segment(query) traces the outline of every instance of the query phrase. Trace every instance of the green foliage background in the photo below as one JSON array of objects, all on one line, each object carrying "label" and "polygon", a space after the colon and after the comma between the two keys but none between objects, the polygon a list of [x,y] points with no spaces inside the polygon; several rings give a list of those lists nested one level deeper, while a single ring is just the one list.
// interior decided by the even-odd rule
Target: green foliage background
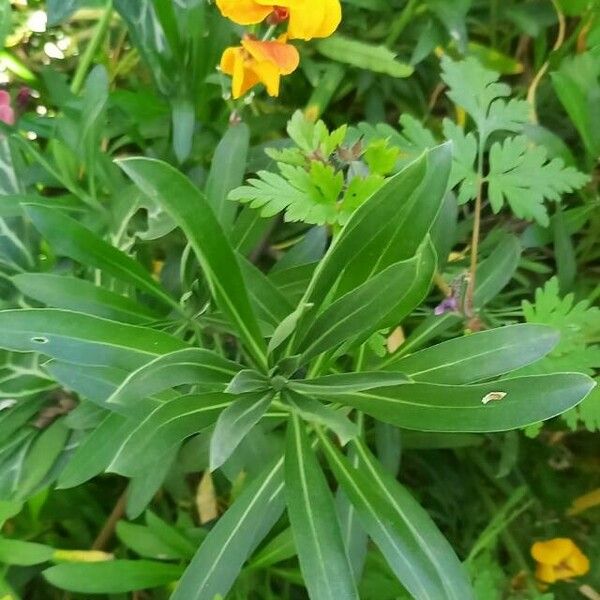
[{"label": "green foliage background", "polygon": [[[299,44],[301,67],[283,80],[280,98],[268,98],[259,87],[243,100],[231,101],[228,79],[216,69],[222,51],[242,33],[207,0],[0,0],[0,79],[16,113],[16,122],[0,126],[0,600],[72,598],[276,599],[469,600],[596,598],[600,592],[600,393],[594,385],[600,366],[598,161],[600,157],[600,4],[595,0],[345,0],[342,28],[331,38]],[[571,538],[591,561],[590,573],[545,587],[535,580],[531,544],[558,537]],[[585,511],[576,499],[592,493]]]}]

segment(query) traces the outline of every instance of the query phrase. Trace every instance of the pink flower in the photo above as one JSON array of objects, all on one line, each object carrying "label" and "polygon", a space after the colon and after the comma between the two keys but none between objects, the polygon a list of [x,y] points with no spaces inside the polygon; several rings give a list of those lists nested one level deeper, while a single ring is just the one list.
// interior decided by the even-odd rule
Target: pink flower
[{"label": "pink flower", "polygon": [[1,121],[8,125],[13,125],[15,122],[15,114],[13,109],[11,105],[11,98],[9,93],[4,90],[0,90],[0,121]]}]

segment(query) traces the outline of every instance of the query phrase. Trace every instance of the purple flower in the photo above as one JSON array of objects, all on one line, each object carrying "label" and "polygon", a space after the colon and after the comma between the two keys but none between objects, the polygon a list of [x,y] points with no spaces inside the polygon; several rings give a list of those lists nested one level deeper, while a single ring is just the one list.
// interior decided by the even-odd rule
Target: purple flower
[{"label": "purple flower", "polygon": [[434,314],[438,316],[445,314],[449,312],[458,312],[458,302],[457,298],[453,296],[449,296],[442,301],[434,310]]}]

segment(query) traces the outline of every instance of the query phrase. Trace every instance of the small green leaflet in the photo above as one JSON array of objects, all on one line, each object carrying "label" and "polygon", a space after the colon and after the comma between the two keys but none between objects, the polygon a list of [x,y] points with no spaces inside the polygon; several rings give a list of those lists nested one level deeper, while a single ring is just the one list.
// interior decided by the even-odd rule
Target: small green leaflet
[{"label": "small green leaflet", "polygon": [[562,193],[571,192],[585,185],[590,178],[571,167],[566,167],[559,157],[548,162],[546,149],[541,146],[532,146],[525,136],[518,136],[493,145],[490,152],[490,170],[487,178],[489,198],[494,212],[498,214],[506,199],[517,218],[535,220],[543,226],[549,226],[549,218],[544,203],[544,199],[559,201]]},{"label": "small green leaflet", "polygon": [[334,153],[342,153],[341,147],[347,135],[347,127],[343,126],[330,132],[322,121],[312,122],[300,111],[296,111],[288,124],[287,133],[296,146],[280,149],[266,148],[266,154],[276,162],[279,173],[262,170],[258,172],[258,176],[249,180],[246,185],[233,190],[229,196],[230,200],[249,204],[252,208],[260,209],[262,217],[270,217],[284,211],[286,221],[299,221],[316,224],[343,225],[354,211],[360,205],[383,184],[383,176],[395,166],[395,148],[389,148],[384,140],[377,140],[370,152],[368,147],[365,153],[368,159],[363,172],[345,174],[339,159]]},{"label": "small green leaflet", "polygon": [[[531,366],[521,370],[520,373],[546,373],[560,371],[577,371],[593,375],[600,367],[600,345],[596,343],[600,336],[600,310],[597,306],[592,307],[586,299],[576,303],[574,293],[561,297],[558,279],[554,276],[543,287],[536,290],[535,303],[523,302],[523,312],[528,323],[538,323],[550,325],[560,331],[560,342],[548,356]],[[563,417],[568,425],[575,430],[581,423],[590,431],[600,430],[600,390],[598,385],[579,405],[565,413]]]},{"label": "small green leaflet", "polygon": [[445,55],[442,61],[442,78],[450,88],[448,92],[449,98],[468,113],[476,124],[476,132],[467,132],[447,118],[443,122],[444,136],[453,142],[454,150],[451,187],[460,186],[458,200],[462,204],[476,197],[481,183],[487,183],[488,194],[492,209],[497,214],[507,202],[513,213],[521,219],[534,220],[546,228],[550,222],[544,201],[548,199],[558,201],[563,193],[575,191],[585,185],[589,178],[571,167],[566,167],[560,158],[549,160],[544,146],[533,146],[525,136],[509,137],[493,144],[489,152],[489,169],[487,173],[483,172],[483,157],[490,135],[497,132],[521,133],[528,120],[530,108],[528,102],[514,99],[506,100],[511,94],[511,87],[499,81],[499,74],[484,68],[474,56],[457,63]]},{"label": "small green leaflet", "polygon": [[513,99],[508,101],[503,99],[511,95],[511,88],[506,84],[499,82],[499,74],[484,68],[478,60],[472,57],[460,62],[455,62],[446,55],[442,59],[442,78],[450,89],[448,93],[449,98],[473,117],[479,131],[480,140],[484,140],[494,131],[507,131],[518,132],[522,129],[522,125],[528,121],[529,111],[529,104],[525,101],[521,101]]}]

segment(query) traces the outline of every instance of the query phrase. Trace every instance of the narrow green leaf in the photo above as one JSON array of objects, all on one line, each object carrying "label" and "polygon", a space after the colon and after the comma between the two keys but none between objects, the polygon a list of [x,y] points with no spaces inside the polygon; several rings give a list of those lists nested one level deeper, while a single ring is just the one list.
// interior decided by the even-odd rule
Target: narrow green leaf
[{"label": "narrow green leaf", "polygon": [[116,527],[116,532],[117,536],[122,543],[134,552],[139,555],[146,558],[167,560],[170,559],[179,559],[183,558],[178,551],[174,549],[157,536],[157,535],[146,526],[123,521],[119,521]]},{"label": "narrow green leaf", "polygon": [[539,360],[550,352],[559,341],[559,333],[550,327],[532,324],[518,324],[481,332],[450,340],[399,359],[386,364],[385,369],[404,373],[417,381],[445,384],[468,384],[502,375]]},{"label": "narrow green leaf", "polygon": [[285,464],[285,477],[288,512],[305,584],[312,600],[351,600],[359,598],[352,572],[344,545],[330,490],[312,449],[304,426],[298,416],[293,415],[288,425],[288,434]]},{"label": "narrow green leaf", "polygon": [[90,432],[77,448],[60,475],[57,484],[58,489],[73,488],[104,472],[115,457],[119,449],[137,427],[136,421],[115,413],[109,413],[103,420],[100,425]]},{"label": "narrow green leaf", "polygon": [[151,511],[147,511],[146,516],[146,522],[151,531],[160,539],[171,547],[179,552],[180,556],[186,560],[191,560],[196,550],[196,544],[191,541],[184,533],[174,526],[166,522]]},{"label": "narrow green leaf", "polygon": [[121,447],[109,467],[109,471],[127,475],[137,474],[189,437],[214,424],[222,411],[230,405],[233,399],[231,395],[220,393],[208,393],[204,394],[183,396],[159,405],[141,421]]},{"label": "narrow green leaf", "polygon": [[109,404],[128,406],[133,406],[141,400],[170,388],[174,388],[181,385],[193,385],[198,386],[197,390],[204,391],[222,391],[240,369],[238,365],[208,350],[196,348],[187,348],[160,356],[143,365],[126,377],[108,399]]},{"label": "narrow green leaf", "polygon": [[157,298],[167,305],[179,310],[179,304],[172,298],[166,292],[138,262],[121,251],[103,240],[73,219],[51,207],[38,204],[25,204],[24,210],[35,226],[58,254],[66,256],[75,260],[86,266],[100,269],[118,279],[131,284],[141,290]]},{"label": "narrow green leaf", "polygon": [[211,530],[181,579],[171,600],[214,600],[217,596],[225,597],[233,584],[248,557],[281,516],[284,507],[283,486],[283,459],[279,459],[268,467],[246,487],[234,503]]},{"label": "narrow green leaf", "polygon": [[286,389],[282,393],[283,398],[294,410],[299,415],[305,420],[309,422],[325,426],[337,435],[342,445],[346,445],[349,440],[357,436],[359,432],[357,425],[347,418],[346,414],[348,410],[344,408],[340,410],[333,407],[326,406],[321,402],[310,397],[302,395],[290,389]]},{"label": "narrow green leaf", "polygon": [[360,439],[353,444],[360,460],[358,467],[353,466],[331,443],[325,436],[321,435],[321,440],[329,463],[342,488],[358,512],[360,521],[383,554],[396,576],[416,600],[468,600],[474,597],[465,571],[449,544],[426,513],[407,490],[379,465]]},{"label": "narrow green leaf", "polygon": [[318,51],[329,59],[334,60],[371,71],[386,74],[396,78],[402,78],[409,77],[414,71],[413,67],[397,60],[395,54],[385,46],[368,44],[358,40],[345,37],[339,34],[325,39],[319,40],[316,44]]},{"label": "narrow green leaf", "polygon": [[415,258],[392,265],[357,288],[344,295],[319,314],[305,333],[296,343],[293,353],[302,353],[305,362],[317,355],[340,345],[351,337],[362,339],[377,331],[383,319],[388,316],[391,306],[397,304],[402,292],[408,290],[416,275],[418,260]]},{"label": "narrow green leaf", "polygon": [[54,586],[67,591],[84,594],[119,594],[164,586],[175,581],[181,576],[183,568],[178,565],[142,560],[116,560],[111,561],[92,563],[68,563],[57,565],[45,570],[43,574],[47,581]]},{"label": "narrow green leaf", "polygon": [[20,352],[38,352],[48,356],[76,364],[112,366],[126,369],[137,368],[156,356],[184,348],[185,343],[169,334],[147,328],[112,321],[76,312],[56,309],[21,309],[0,311],[0,347]]},{"label": "narrow green leaf", "polygon": [[81,312],[112,320],[121,321],[134,324],[141,324],[161,319],[161,316],[132,299],[115,293],[87,281],[70,277],[43,273],[23,273],[13,277],[12,281],[23,294],[40,302],[50,307]]},{"label": "narrow green leaf", "polygon": [[225,409],[218,418],[210,443],[210,468],[212,472],[220,467],[231,455],[254,425],[258,423],[270,406],[272,398],[272,392],[267,393],[261,393],[247,394],[236,401]]},{"label": "narrow green leaf", "polygon": [[320,306],[333,289],[335,298],[351,290],[394,263],[412,258],[422,244],[440,209],[446,192],[451,164],[452,154],[450,145],[446,144],[428,151],[389,180],[354,213],[319,265],[304,297],[305,302]]},{"label": "narrow green leaf", "polygon": [[365,371],[358,372],[328,375],[313,379],[303,380],[291,380],[287,383],[289,388],[301,393],[314,395],[325,394],[329,396],[333,396],[337,394],[344,394],[406,383],[410,383],[411,379],[405,373],[397,372],[370,372]]},{"label": "narrow green leaf", "polygon": [[21,466],[17,488],[17,498],[24,499],[38,491],[39,487],[53,467],[61,454],[69,437],[70,431],[66,425],[63,418],[55,421],[38,435],[34,440]]},{"label": "narrow green leaf", "polygon": [[143,158],[133,158],[118,162],[121,167],[144,193],[164,207],[185,233],[199,260],[211,286],[218,304],[236,328],[251,355],[259,367],[266,368],[266,345],[262,337],[256,317],[251,307],[247,291],[234,252],[212,210],[201,192],[181,173],[169,165],[160,161]]},{"label": "narrow green leaf", "polygon": [[479,307],[488,304],[510,282],[518,266],[522,250],[519,240],[516,236],[511,235],[507,235],[484,261],[482,261],[478,269],[476,287],[474,298],[475,305]]},{"label": "narrow green leaf", "polygon": [[255,555],[249,563],[248,570],[260,570],[271,566],[296,556],[296,549],[294,543],[293,534],[291,528],[287,528],[274,538]]},{"label": "narrow green leaf", "polygon": [[7,565],[30,566],[39,564],[50,561],[55,550],[48,546],[40,544],[13,539],[0,538],[0,563]]},{"label": "narrow green leaf", "polygon": [[423,383],[416,383],[328,397],[327,393],[321,393],[320,397],[357,408],[381,420],[403,428],[439,432],[487,432],[502,431],[519,428],[556,416],[578,404],[588,394],[595,384],[593,380],[585,375],[574,373],[565,373],[504,379],[485,384],[460,386]]},{"label": "narrow green leaf", "polygon": [[217,146],[213,158],[206,186],[206,197],[223,229],[228,233],[232,228],[237,209],[236,203],[227,199],[229,192],[242,184],[245,172],[250,140],[250,131],[247,125],[243,123],[237,123],[230,126]]}]

